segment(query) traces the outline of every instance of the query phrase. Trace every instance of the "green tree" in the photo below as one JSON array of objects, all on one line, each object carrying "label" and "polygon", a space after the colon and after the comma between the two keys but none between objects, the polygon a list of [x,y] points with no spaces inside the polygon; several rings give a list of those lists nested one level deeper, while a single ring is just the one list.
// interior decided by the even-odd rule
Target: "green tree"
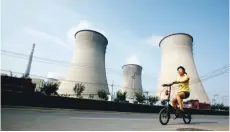
[{"label": "green tree", "polygon": [[135,93],[135,96],[138,103],[143,104],[146,99],[146,96],[141,93]]},{"label": "green tree", "polygon": [[108,100],[108,98],[107,94],[105,90],[99,90],[98,93],[99,98],[100,98],[106,101]]},{"label": "green tree", "polygon": [[82,98],[81,94],[83,94],[81,93],[85,90],[85,86],[81,83],[76,83],[73,89],[73,90],[75,93],[77,97],[78,98]]},{"label": "green tree", "polygon": [[45,82],[41,88],[41,92],[45,94],[46,95],[50,96],[51,94],[56,95],[58,95],[57,91],[59,87],[59,83],[47,82]]},{"label": "green tree", "polygon": [[159,97],[157,96],[149,96],[149,100],[150,104],[155,104],[158,100],[159,102]]},{"label": "green tree", "polygon": [[124,92],[118,91],[116,95],[117,95],[116,99],[114,100],[120,102],[125,102],[126,100],[127,92]]}]

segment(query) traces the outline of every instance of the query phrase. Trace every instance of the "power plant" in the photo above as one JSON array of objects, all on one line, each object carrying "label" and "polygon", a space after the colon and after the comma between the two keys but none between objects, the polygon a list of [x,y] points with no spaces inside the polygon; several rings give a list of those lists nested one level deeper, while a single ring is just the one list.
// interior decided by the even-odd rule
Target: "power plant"
[{"label": "power plant", "polygon": [[72,94],[70,95],[76,97],[75,93],[74,93],[73,89],[76,83],[82,83],[85,87],[85,89],[82,94],[83,98],[87,98],[91,95],[94,95],[94,99],[98,98],[97,94],[99,90],[105,90],[107,94],[109,94],[109,90],[108,88],[105,67],[105,57],[106,49],[108,42],[108,41],[105,36],[98,32],[91,30],[79,30],[75,35],[75,42],[74,51],[71,62],[71,66],[69,68],[65,77],[65,81],[62,82],[59,88],[59,89],[58,93],[63,94]]},{"label": "power plant", "polygon": [[[200,102],[210,104],[209,98],[208,97],[199,78],[196,68],[193,56],[193,38],[191,35],[183,33],[175,33],[177,34],[172,34],[165,37],[160,41],[159,46],[161,50],[161,66],[156,94],[158,96],[162,99],[164,99],[165,98],[164,91],[163,87],[161,85],[166,83],[170,83],[176,80],[177,75],[178,77],[177,71],[177,67],[182,66],[185,68],[190,78],[190,97],[186,100],[193,99],[198,99],[199,101]],[[172,89],[172,94],[170,95],[175,96],[176,93],[176,89]]]},{"label": "power plant", "polygon": [[142,87],[142,81],[141,77],[142,71],[142,67],[138,65],[134,64],[127,64],[122,67],[123,71],[122,86],[121,90],[124,92],[126,91],[127,93],[127,99],[129,102],[133,102],[133,101],[135,97],[135,93],[141,93],[143,92]]}]

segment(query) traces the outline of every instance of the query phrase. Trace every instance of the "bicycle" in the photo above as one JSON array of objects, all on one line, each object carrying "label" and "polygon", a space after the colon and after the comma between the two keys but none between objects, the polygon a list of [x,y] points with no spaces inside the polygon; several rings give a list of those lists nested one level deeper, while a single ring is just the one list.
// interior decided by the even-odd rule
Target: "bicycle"
[{"label": "bicycle", "polygon": [[[178,110],[176,110],[177,112],[175,112],[174,108],[170,105],[170,97],[172,84],[173,85],[177,83],[172,83],[170,84],[165,84],[161,85],[164,87],[168,87],[168,92],[165,93],[168,97],[166,101],[167,103],[167,104],[164,108],[163,107],[159,113],[159,120],[162,125],[167,125],[170,119],[170,113],[176,114],[175,115],[176,117],[183,118],[184,123],[186,124],[190,124],[191,120],[191,114],[185,112],[181,113],[177,111],[179,111],[179,110],[178,106],[176,109]],[[166,118],[166,121],[163,121],[163,118]],[[189,120],[186,120],[187,119]]]}]

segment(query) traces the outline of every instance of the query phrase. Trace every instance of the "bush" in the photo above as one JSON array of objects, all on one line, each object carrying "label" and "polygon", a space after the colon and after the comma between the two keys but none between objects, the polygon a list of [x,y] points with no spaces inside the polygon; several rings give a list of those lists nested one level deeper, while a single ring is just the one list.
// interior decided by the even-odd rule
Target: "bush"
[{"label": "bush", "polygon": [[83,94],[81,93],[85,90],[85,86],[81,83],[77,83],[77,85],[76,83],[73,89],[73,90],[78,98],[82,98],[81,94]]},{"label": "bush", "polygon": [[45,93],[43,94],[50,96],[51,94],[56,95],[58,95],[57,91],[59,87],[59,83],[45,82],[41,88],[41,93]]},{"label": "bush", "polygon": [[125,102],[126,100],[127,92],[121,93],[123,92],[119,91],[117,93],[116,101],[121,102]]},{"label": "bush", "polygon": [[221,104],[215,104],[211,105],[211,109],[216,110],[223,110],[228,111],[229,109],[229,107],[228,106],[224,106],[221,102]]},{"label": "bush", "polygon": [[107,94],[105,90],[99,90],[98,93],[99,98],[100,98],[106,101],[108,100],[108,98]]},{"label": "bush", "polygon": [[149,100],[150,104],[155,104],[158,100],[159,102],[159,97],[155,96],[149,96]]},{"label": "bush", "polygon": [[90,94],[89,97],[89,99],[93,99],[94,98],[94,94]]},{"label": "bush", "polygon": [[144,95],[141,93],[135,93],[135,95],[137,102],[143,104],[146,99],[145,95]]}]

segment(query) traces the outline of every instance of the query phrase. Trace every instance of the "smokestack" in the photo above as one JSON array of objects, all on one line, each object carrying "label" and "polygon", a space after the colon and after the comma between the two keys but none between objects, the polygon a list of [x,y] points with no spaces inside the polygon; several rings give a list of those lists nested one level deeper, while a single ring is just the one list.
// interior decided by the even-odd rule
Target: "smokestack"
[{"label": "smokestack", "polygon": [[[98,32],[91,30],[80,30],[82,31],[78,31],[75,35],[75,44],[74,51],[71,62],[71,68],[70,66],[68,70],[65,79],[68,81],[63,81],[61,84],[58,92],[62,94],[70,94],[76,97],[74,94],[75,94],[73,90],[74,85],[79,82],[80,83],[84,84],[85,88],[85,89],[82,94],[83,98],[89,98],[89,94],[94,94],[94,99],[97,98],[97,94],[99,90],[105,90],[109,95],[109,90],[108,88],[106,75],[105,66],[105,54],[108,41],[105,36]],[[71,80],[73,82],[71,82],[67,80]]]},{"label": "smokestack", "polygon": [[[178,76],[177,71],[177,67],[182,66],[185,68],[190,78],[190,84],[189,86],[191,91],[190,96],[187,100],[192,99],[197,99],[201,102],[205,102],[210,104],[209,98],[208,97],[199,78],[196,68],[193,56],[193,48],[192,50],[193,44],[193,38],[191,35],[183,33],[175,33],[177,34],[172,34],[165,37],[161,40],[159,45],[161,50],[161,67],[160,74],[158,82],[158,86],[156,91],[156,95],[160,97],[162,100],[162,98],[166,98],[164,94],[164,90],[162,93],[163,88],[161,85],[165,83],[170,83],[173,81],[175,81],[177,76]],[[173,91],[177,89],[178,88],[174,89],[172,87],[172,95],[176,96],[175,95],[177,91]]]},{"label": "smokestack", "polygon": [[33,56],[35,45],[34,43],[32,47],[32,48],[29,59],[26,70],[24,76],[25,77],[29,77],[31,67],[32,63]]},{"label": "smokestack", "polygon": [[141,77],[142,71],[142,67],[138,65],[134,64],[127,64],[122,67],[123,71],[122,87],[122,91],[126,91],[127,93],[127,99],[131,102],[133,101],[135,97],[135,93],[137,92],[141,93],[143,92],[142,89],[142,82]]}]

